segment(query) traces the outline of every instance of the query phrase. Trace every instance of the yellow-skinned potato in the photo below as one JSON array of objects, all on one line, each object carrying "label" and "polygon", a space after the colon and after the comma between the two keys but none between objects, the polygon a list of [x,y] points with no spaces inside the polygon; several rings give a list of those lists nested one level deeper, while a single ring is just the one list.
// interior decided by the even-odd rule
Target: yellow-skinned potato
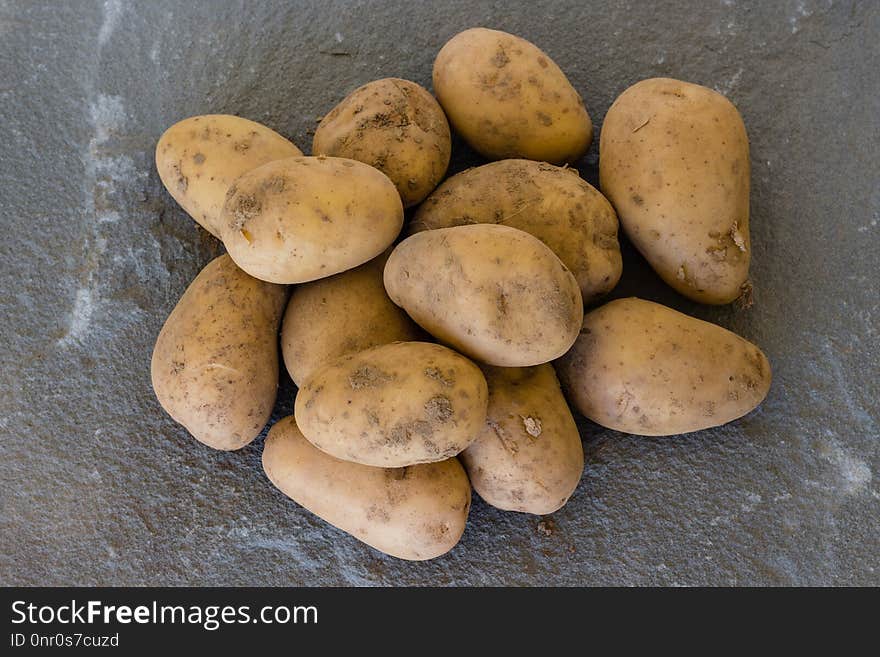
[{"label": "yellow-skinned potato", "polygon": [[431,229],[479,223],[491,223],[509,226],[528,232],[547,244],[577,279],[585,303],[590,303],[608,292],[617,284],[622,272],[622,260],[617,238],[618,222],[613,207],[598,191],[580,177],[574,169],[557,167],[546,163],[511,158],[467,170],[448,179],[420,206],[408,227],[410,233]]},{"label": "yellow-skinned potato", "polygon": [[295,402],[296,422],[303,434],[318,448],[337,458],[372,466],[395,467],[445,460],[461,452],[478,436],[486,417],[487,391],[485,378],[477,366],[453,351],[439,345],[421,342],[397,342],[339,358],[317,369],[301,386]]},{"label": "yellow-skinned potato", "polygon": [[614,206],[626,233],[664,281],[685,296],[703,303],[726,304],[751,291],[748,282],[750,256],[749,213],[750,163],[748,137],[737,108],[722,95],[706,87],[670,79],[660,78],[641,81],[622,93],[608,111],[603,124],[600,141],[600,188]]},{"label": "yellow-skinned potato", "polygon": [[450,131],[444,112],[432,95],[418,84],[403,79],[387,78],[371,82],[355,90],[324,117],[316,130],[313,140],[313,153],[354,159],[370,165],[385,173],[396,186],[406,208],[419,203],[437,186],[444,176],[450,159],[451,145]]},{"label": "yellow-skinned potato", "polygon": [[227,191],[234,180],[244,173],[270,161],[303,155],[300,149],[276,132],[254,121],[230,115],[203,115],[185,119],[173,125],[161,136],[156,149],[156,165],[161,180],[168,192],[191,217],[216,237],[219,237],[218,221]]},{"label": "yellow-skinned potato", "polygon": [[260,281],[241,271],[226,254],[210,262],[190,285],[166,321],[159,335],[152,355],[151,372],[153,387],[159,402],[169,415],[202,443],[221,450],[237,449],[251,442],[262,430],[269,418],[276,398],[278,378],[277,330],[286,297],[286,287]]},{"label": "yellow-skinned potato", "polygon": [[452,125],[474,149],[489,159],[524,158],[560,164],[576,160],[586,152],[592,140],[592,124],[582,99],[561,70],[546,53],[522,38],[497,30],[474,28],[457,34],[445,44],[436,57],[433,69],[433,88]]},{"label": "yellow-skinned potato", "polygon": [[771,380],[769,361],[758,347],[722,327],[690,317],[659,304],[635,298],[614,300],[587,314],[580,336],[571,351],[557,363],[557,371],[570,400],[581,413],[602,426],[633,434],[656,436],[679,434],[721,425],[747,414],[759,405],[767,395]]},{"label": "yellow-skinned potato", "polygon": [[303,437],[292,416],[274,424],[267,437],[262,456],[263,467],[269,479],[279,490],[312,513],[370,546],[394,557],[410,560],[427,560],[444,554],[456,545],[464,531],[471,501],[471,488],[462,466],[455,458],[443,461],[400,468],[380,468],[339,460],[319,450]]},{"label": "yellow-skinned potato", "polygon": [[486,502],[500,509],[541,515],[551,513],[562,507],[577,487],[584,468],[584,452],[578,429],[564,398],[553,368],[550,363],[528,368],[509,368],[483,367],[489,390],[487,420],[479,437],[459,456],[474,488]]},{"label": "yellow-skinned potato", "polygon": [[274,283],[300,283],[326,277],[355,267],[379,255],[393,242],[402,228],[403,212],[401,200],[392,182],[377,169],[357,161],[343,158],[318,156],[290,158],[269,163],[244,174],[234,182],[227,195],[220,223],[221,238],[236,264],[254,277]]},{"label": "yellow-skinned potato", "polygon": [[282,324],[281,343],[284,362],[291,377],[299,387],[317,367],[344,355],[360,352],[375,346],[400,341],[415,341],[423,337],[422,331],[407,315],[388,298],[383,283],[383,271],[387,255],[383,255],[359,267],[328,278],[296,286],[288,303]]},{"label": "yellow-skinned potato", "polygon": [[543,242],[523,231],[503,225],[478,224],[420,232],[399,243],[390,256],[384,272],[385,287],[392,301],[403,308],[426,331],[469,357],[491,365],[510,367],[537,365],[557,358],[566,352],[577,337],[583,315],[583,305],[579,287],[573,275]]}]

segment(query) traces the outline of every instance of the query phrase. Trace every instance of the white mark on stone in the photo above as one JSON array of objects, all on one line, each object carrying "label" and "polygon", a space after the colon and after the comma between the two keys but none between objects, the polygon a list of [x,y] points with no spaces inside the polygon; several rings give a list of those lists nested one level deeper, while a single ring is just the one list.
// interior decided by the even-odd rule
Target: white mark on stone
[{"label": "white mark on stone", "polygon": [[871,221],[867,224],[863,226],[858,227],[857,230],[858,232],[863,233],[867,232],[872,229],[877,227],[880,222],[880,212],[875,212]]},{"label": "white mark on stone", "polygon": [[828,443],[828,449],[825,457],[831,464],[837,467],[841,483],[841,490],[848,495],[856,495],[866,490],[872,480],[872,472],[868,464],[848,451],[845,447],[832,438]]},{"label": "white mark on stone", "polygon": [[727,95],[734,89],[740,80],[744,71],[744,68],[740,68],[728,78],[715,85],[714,89],[720,93]]},{"label": "white mark on stone", "polygon": [[796,4],[795,14],[789,16],[788,20],[791,33],[795,34],[800,31],[801,27],[800,23],[802,18],[809,18],[813,14],[812,10],[806,8],[804,2],[800,1]]},{"label": "white mark on stone", "polygon": [[98,36],[98,45],[102,47],[106,44],[116,27],[122,12],[122,5],[121,0],[105,0],[103,7],[103,19]]},{"label": "white mark on stone", "polygon": [[92,291],[87,287],[82,287],[77,290],[66,334],[60,339],[59,344],[65,346],[81,338],[85,333],[89,326],[94,307],[92,296]]},{"label": "white mark on stone", "polygon": [[340,32],[336,32],[334,36],[336,42],[338,43],[342,43],[344,39],[343,38],[342,34]]}]

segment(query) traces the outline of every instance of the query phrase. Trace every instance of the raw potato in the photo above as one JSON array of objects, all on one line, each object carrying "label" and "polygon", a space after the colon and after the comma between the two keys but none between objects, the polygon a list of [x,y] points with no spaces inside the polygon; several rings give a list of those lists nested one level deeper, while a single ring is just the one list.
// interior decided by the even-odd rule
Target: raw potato
[{"label": "raw potato", "polygon": [[612,205],[594,188],[580,177],[575,170],[532,161],[511,159],[499,161],[465,171],[448,179],[420,206],[408,228],[410,233],[431,229],[478,223],[490,223],[506,225],[528,232],[546,243],[574,275],[580,287],[584,302],[588,304],[607,293],[617,284],[622,272],[622,260],[617,238],[618,222]]},{"label": "raw potato", "polygon": [[488,364],[508,367],[537,365],[557,358],[566,352],[577,338],[583,316],[583,304],[577,282],[572,274],[544,243],[524,231],[501,225],[479,224],[420,232],[406,239],[395,248],[386,265],[384,275],[385,286],[392,301],[404,308],[413,319],[432,335],[470,357]]},{"label": "raw potato", "polygon": [[477,366],[458,354],[442,346],[423,342],[398,342],[342,357],[316,370],[300,389],[295,402],[295,418],[302,432],[315,446],[335,457],[367,465],[386,467],[398,467],[447,459],[461,452],[478,436],[486,417],[487,389],[485,378]]},{"label": "raw potato", "polygon": [[587,314],[580,337],[570,352],[558,362],[557,371],[569,398],[581,413],[602,426],[633,434],[656,436],[679,434],[722,425],[748,413],[758,406],[767,395],[771,380],[771,370],[767,359],[758,347],[723,328],[688,316],[656,303],[634,298],[613,301]]},{"label": "raw potato", "polygon": [[216,449],[233,450],[248,444],[258,435],[269,419],[276,397],[278,378],[277,331],[286,296],[286,287],[258,281],[241,271],[226,254],[208,264],[187,289],[165,323],[159,335],[152,355],[151,370],[153,388],[161,405],[173,419],[181,424],[198,440]]},{"label": "raw potato", "polygon": [[383,255],[359,267],[328,278],[297,286],[294,290],[284,315],[281,336],[282,353],[288,372],[299,387],[317,367],[344,355],[356,353],[380,345],[400,341],[415,341],[423,337],[422,331],[407,315],[388,298],[383,283],[383,271],[387,256]]},{"label": "raw potato", "polygon": [[156,165],[161,180],[168,192],[191,217],[216,237],[220,236],[218,222],[228,188],[240,175],[270,161],[303,155],[300,149],[276,132],[256,122],[230,115],[204,115],[185,119],[173,125],[161,136],[156,149]]},{"label": "raw potato", "polygon": [[471,501],[471,489],[463,468],[456,459],[401,468],[377,468],[339,460],[317,449],[303,437],[292,416],[274,424],[267,437],[262,458],[264,470],[272,483],[287,496],[319,517],[374,548],[395,557],[410,560],[425,560],[440,556],[454,547],[464,531]]},{"label": "raw potato", "polygon": [[562,507],[577,487],[584,468],[584,452],[578,429],[564,398],[553,367],[549,363],[529,368],[483,368],[489,388],[489,403],[486,423],[480,436],[459,456],[474,488],[486,502],[500,509],[543,515],[552,513]]},{"label": "raw potato", "polygon": [[685,296],[703,303],[726,304],[742,296],[747,303],[751,287],[748,281],[750,255],[749,216],[750,163],[748,138],[741,117],[733,104],[722,95],[708,88],[671,79],[658,78],[639,82],[622,93],[606,114],[600,138],[600,187],[616,209],[627,235],[665,282]]},{"label": "raw potato", "polygon": [[403,79],[387,78],[369,83],[355,90],[324,117],[315,132],[313,142],[313,153],[354,159],[373,166],[387,175],[395,185],[406,208],[419,203],[439,184],[445,173],[450,159],[451,143],[449,127],[442,109],[432,95],[418,84]]},{"label": "raw potato", "polygon": [[582,99],[561,70],[543,51],[524,39],[504,32],[482,28],[473,28],[460,33],[447,42],[436,57],[433,69],[433,84],[435,92],[452,125],[474,149],[489,159],[524,158],[560,164],[576,160],[586,152],[592,140],[592,124]]},{"label": "raw potato", "polygon": [[355,267],[379,255],[393,242],[402,228],[403,209],[397,190],[386,176],[371,166],[349,159],[319,156],[290,158],[269,163],[242,175],[229,190],[221,217],[221,237],[230,255],[241,268],[256,278],[277,283],[300,283],[326,277]]}]

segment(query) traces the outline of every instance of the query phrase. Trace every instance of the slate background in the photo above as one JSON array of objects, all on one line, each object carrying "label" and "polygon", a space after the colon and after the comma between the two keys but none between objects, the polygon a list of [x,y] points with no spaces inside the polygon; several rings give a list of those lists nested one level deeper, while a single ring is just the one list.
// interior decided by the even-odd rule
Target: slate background
[{"label": "slate background", "polygon": [[[0,334],[0,584],[310,585],[423,584],[880,584],[880,448],[878,444],[878,247],[880,243],[880,3],[811,1],[521,2],[41,2],[3,0],[0,4],[0,192],[2,207]],[[199,445],[162,413],[150,388],[149,357],[158,329],[192,278],[220,249],[163,191],[153,165],[153,147],[165,127],[188,115],[225,111],[262,121],[308,150],[316,120],[359,83],[395,75],[429,85],[433,56],[453,33],[480,24],[521,34],[549,52],[583,95],[598,129],[615,95],[640,78],[664,75],[701,83],[727,93],[743,114],[752,142],[753,309],[697,307],[665,288],[636,253],[626,247],[624,282],[615,295],[638,294],[726,326],[763,346],[774,367],[774,386],[761,409],[733,425],[680,438],[650,439],[622,435],[582,422],[588,464],[580,487],[547,536],[537,530],[538,518],[496,511],[476,499],[464,540],[447,557],[418,565],[384,557],[298,508],[269,486],[259,466],[262,439],[236,454],[217,453]],[[276,418],[292,412],[292,385],[284,378]],[[478,162],[463,144],[456,143],[453,172]],[[598,139],[579,169],[595,185]]]}]

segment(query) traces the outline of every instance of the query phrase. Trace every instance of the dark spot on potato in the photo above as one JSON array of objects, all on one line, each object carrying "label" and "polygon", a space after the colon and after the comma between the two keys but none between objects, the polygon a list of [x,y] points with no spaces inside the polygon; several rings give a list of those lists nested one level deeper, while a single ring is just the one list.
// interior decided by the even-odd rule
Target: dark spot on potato
[{"label": "dark spot on potato", "polygon": [[428,400],[424,405],[424,410],[427,417],[431,420],[439,422],[446,422],[452,417],[454,413],[451,402],[448,398],[442,395],[437,395]]},{"label": "dark spot on potato", "polygon": [[501,68],[508,64],[510,60],[506,53],[504,51],[503,47],[499,46],[499,47],[492,59],[492,63],[498,68]]},{"label": "dark spot on potato", "polygon": [[443,386],[450,387],[454,386],[455,382],[455,378],[454,371],[450,370],[445,376],[438,367],[429,367],[424,370],[424,374],[429,378],[436,380],[442,384]]},{"label": "dark spot on potato", "polygon": [[261,213],[261,203],[254,195],[246,194],[242,194],[237,196],[233,204],[232,211],[233,220],[230,227],[234,230],[240,230],[249,221]]},{"label": "dark spot on potato", "polygon": [[359,368],[352,373],[349,377],[349,383],[351,388],[355,390],[359,390],[367,388],[379,387],[392,380],[392,376],[375,367],[367,365]]},{"label": "dark spot on potato", "polygon": [[552,118],[548,115],[540,111],[539,110],[536,114],[538,120],[542,125],[547,126],[552,126],[553,122]]},{"label": "dark spot on potato", "polygon": [[547,68],[548,64],[547,59],[542,56],[537,57],[537,62],[541,68]]},{"label": "dark spot on potato", "polygon": [[193,157],[193,161],[195,165],[200,165],[204,162],[206,158],[205,158],[204,154],[200,153],[196,153]]},{"label": "dark spot on potato", "polygon": [[644,199],[638,194],[632,194],[631,199],[636,205],[641,206],[644,204]]}]

